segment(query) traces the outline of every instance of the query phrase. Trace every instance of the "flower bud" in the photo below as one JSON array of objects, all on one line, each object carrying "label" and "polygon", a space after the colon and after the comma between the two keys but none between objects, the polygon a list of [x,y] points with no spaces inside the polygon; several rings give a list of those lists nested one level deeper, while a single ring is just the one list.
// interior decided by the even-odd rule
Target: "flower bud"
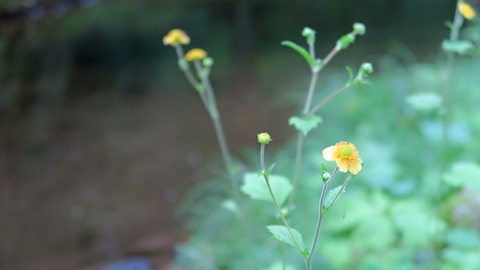
[{"label": "flower bud", "polygon": [[354,23],[353,26],[354,31],[358,34],[360,35],[364,35],[366,31],[365,25],[361,23]]},{"label": "flower bud", "polygon": [[365,73],[366,73],[370,74],[373,73],[373,68],[372,64],[368,62],[364,62],[364,64],[363,62],[360,69]]},{"label": "flower bud", "polygon": [[267,133],[262,133],[257,135],[258,137],[258,142],[262,144],[267,144],[272,141],[272,140],[269,134]]},{"label": "flower bud", "polygon": [[323,172],[323,173],[322,177],[324,182],[328,181],[330,179],[331,175],[329,172]]},{"label": "flower bud", "polygon": [[355,41],[355,36],[352,34],[348,34],[343,36],[337,41],[335,49],[337,50],[341,50],[346,49],[349,45]]},{"label": "flower bud", "polygon": [[213,66],[214,62],[214,60],[212,58],[208,57],[204,59],[203,59],[202,63],[204,67],[205,67],[209,68]]}]

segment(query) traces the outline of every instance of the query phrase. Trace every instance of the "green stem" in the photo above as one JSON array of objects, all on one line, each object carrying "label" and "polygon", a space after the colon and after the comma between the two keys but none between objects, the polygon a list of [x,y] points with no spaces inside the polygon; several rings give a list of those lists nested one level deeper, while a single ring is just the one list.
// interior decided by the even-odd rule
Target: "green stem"
[{"label": "green stem", "polygon": [[301,254],[304,252],[299,245],[297,240],[292,232],[290,227],[287,222],[279,205],[269,183],[269,177],[265,172],[264,154],[265,148],[265,144],[262,143],[261,146],[260,152],[261,162],[261,166],[263,174],[265,180],[270,193],[278,212],[284,225],[287,229],[290,235],[294,241],[297,247]]},{"label": "green stem", "polygon": [[349,175],[344,182],[344,183],[339,191],[336,195],[334,199],[332,201],[326,208],[327,209],[329,209],[337,199],[345,188],[347,184],[348,184],[352,177],[350,176],[352,175]]},{"label": "green stem", "polygon": [[339,94],[341,93],[350,87],[348,84],[347,84],[330,95],[317,105],[308,113],[306,118],[310,117],[311,116],[316,112],[324,105],[329,101]]},{"label": "green stem", "polygon": [[218,140],[221,150],[224,161],[228,172],[230,172],[233,164],[224,133],[217,107],[215,98],[212,87],[208,78],[206,74],[203,74],[204,69],[199,61],[195,61],[195,67],[198,73],[201,75],[200,78],[205,88],[207,99],[208,106],[207,108],[213,121]]},{"label": "green stem", "polygon": [[338,170],[338,167],[336,167],[329,179],[326,181],[323,187],[322,192],[320,199],[319,206],[319,218],[317,222],[314,239],[310,250],[309,255],[306,260],[307,265],[307,269],[311,270],[311,259],[315,250],[318,239],[319,233],[323,219],[324,215],[323,205],[327,188],[330,182],[332,181]]},{"label": "green stem", "polygon": [[[293,179],[293,188],[288,202],[287,213],[290,214],[295,198],[298,184],[299,174],[300,169],[301,165],[302,153],[303,148],[304,134],[299,130],[297,137],[297,145],[295,167]],[[320,70],[312,72],[312,77],[310,83],[308,92],[307,97],[304,108],[303,113],[306,119],[310,115],[309,112],[310,107],[317,81],[318,74],[330,61],[339,51],[334,47],[325,58],[322,62],[322,67]],[[310,48],[310,53],[313,59],[315,59],[315,55],[313,45]],[[330,99],[334,97],[333,95]]]},{"label": "green stem", "polygon": [[[199,87],[199,83],[195,77],[192,73],[189,67],[185,68],[187,69],[182,69],[191,85],[196,89],[200,96],[202,102],[207,110],[209,108],[205,93],[205,91],[201,90]],[[186,61],[184,57],[183,49],[182,49],[181,45],[175,46],[175,48],[179,61]]]}]

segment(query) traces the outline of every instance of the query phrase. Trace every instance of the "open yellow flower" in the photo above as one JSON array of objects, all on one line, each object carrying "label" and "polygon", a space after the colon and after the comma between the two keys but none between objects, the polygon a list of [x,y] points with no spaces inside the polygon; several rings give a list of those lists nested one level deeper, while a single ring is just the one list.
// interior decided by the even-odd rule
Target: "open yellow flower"
[{"label": "open yellow flower", "polygon": [[361,161],[357,150],[355,146],[351,143],[343,141],[332,146],[325,148],[322,153],[325,160],[330,161],[335,161],[338,167],[341,172],[345,172],[349,171],[353,174],[358,174],[362,167]]},{"label": "open yellow flower", "polygon": [[190,43],[190,38],[183,30],[179,29],[172,29],[163,39],[163,41],[164,45],[179,46],[177,45],[181,44],[185,45]]},{"label": "open yellow flower", "polygon": [[471,5],[465,2],[460,2],[459,4],[458,2],[458,7],[459,11],[465,18],[470,20],[474,18],[476,15],[475,11]]},{"label": "open yellow flower", "polygon": [[207,54],[205,50],[196,48],[194,49],[192,49],[186,53],[185,58],[188,61],[195,61],[203,59],[207,57]]}]

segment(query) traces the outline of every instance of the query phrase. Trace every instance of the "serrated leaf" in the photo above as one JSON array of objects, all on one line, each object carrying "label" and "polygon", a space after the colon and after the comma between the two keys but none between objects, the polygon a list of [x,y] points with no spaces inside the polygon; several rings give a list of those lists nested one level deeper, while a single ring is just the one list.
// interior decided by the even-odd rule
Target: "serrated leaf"
[{"label": "serrated leaf", "polygon": [[[273,203],[273,200],[269,191],[263,175],[259,175],[255,173],[246,173],[244,176],[244,182],[240,190],[253,199],[268,201]],[[280,206],[285,202],[289,195],[292,189],[292,186],[288,179],[282,176],[278,175],[269,175],[269,181],[272,191],[276,197],[277,201]]]},{"label": "serrated leaf", "polygon": [[[341,185],[335,188],[330,190],[327,194],[325,198],[323,206],[325,210],[330,205],[337,195],[342,187]],[[343,189],[339,195],[339,197],[345,192],[345,188],[344,191]],[[337,199],[338,201],[338,198]]]},{"label": "serrated leaf", "polygon": [[[292,246],[297,247],[297,246],[294,240],[290,234],[287,228],[287,227],[279,225],[271,225],[266,228],[271,232],[274,237],[275,238],[279,240]],[[296,230],[292,228],[290,228],[292,233],[296,240],[301,250],[305,250],[305,248],[303,242],[302,235]]]},{"label": "serrated leaf", "polygon": [[448,52],[452,52],[457,53],[461,55],[464,55],[475,46],[472,44],[473,43],[467,40],[459,40],[455,41],[445,40],[442,43],[442,49]]},{"label": "serrated leaf", "polygon": [[412,106],[416,109],[420,111],[428,111],[439,108],[441,104],[441,99],[439,95],[435,93],[430,92],[426,92],[424,93],[420,93],[411,95],[406,98],[406,102]]},{"label": "serrated leaf", "polygon": [[287,46],[293,49],[303,56],[308,63],[311,68],[314,68],[315,64],[313,59],[308,51],[302,47],[291,41],[285,41],[281,42],[281,45]]},{"label": "serrated leaf", "polygon": [[289,125],[293,125],[296,129],[303,132],[305,136],[307,135],[310,130],[316,127],[317,127],[318,123],[322,123],[322,118],[318,116],[314,115],[313,115],[306,119],[304,119],[296,116],[290,117],[289,121]]}]

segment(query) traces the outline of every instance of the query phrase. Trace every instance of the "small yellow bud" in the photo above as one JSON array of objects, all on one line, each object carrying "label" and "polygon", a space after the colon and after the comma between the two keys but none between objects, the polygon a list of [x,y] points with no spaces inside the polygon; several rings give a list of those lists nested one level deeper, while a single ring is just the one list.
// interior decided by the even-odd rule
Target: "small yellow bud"
[{"label": "small yellow bud", "polygon": [[272,142],[272,140],[269,134],[267,133],[262,133],[257,135],[258,137],[258,142],[262,144],[268,144],[271,140]]},{"label": "small yellow bud", "polygon": [[465,2],[460,2],[459,4],[458,2],[458,7],[459,11],[466,19],[471,20],[476,16],[476,15],[475,11],[471,5]]},{"label": "small yellow bud", "polygon": [[185,58],[188,61],[194,61],[201,60],[207,57],[207,52],[202,49],[194,48],[196,49],[192,49],[186,53]]},{"label": "small yellow bud", "polygon": [[173,29],[163,38],[163,42],[166,46],[170,45],[175,47],[181,44],[185,45],[190,43],[190,39],[189,37],[183,30],[179,29]]}]

